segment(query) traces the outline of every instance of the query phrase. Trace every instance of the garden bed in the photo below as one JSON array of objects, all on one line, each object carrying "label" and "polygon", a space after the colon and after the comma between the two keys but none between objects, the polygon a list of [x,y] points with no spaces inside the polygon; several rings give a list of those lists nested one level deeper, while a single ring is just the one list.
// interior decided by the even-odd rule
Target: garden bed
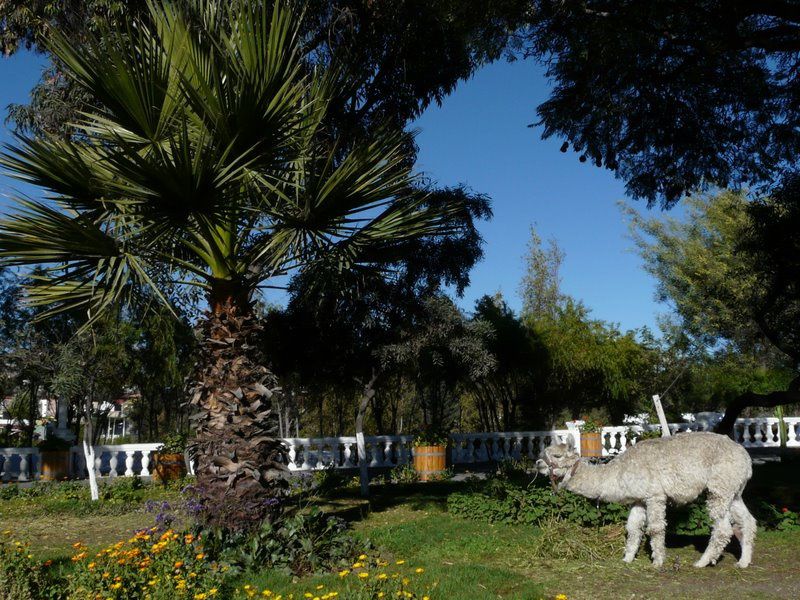
[{"label": "garden bed", "polygon": [[[759,531],[753,565],[745,570],[735,569],[735,543],[717,567],[698,570],[690,566],[708,541],[706,536],[670,535],[665,569],[653,569],[644,549],[631,566],[621,563],[624,530],[620,523],[587,525],[548,518],[536,524],[493,522],[466,518],[448,512],[448,500],[473,488],[469,483],[439,482],[435,483],[374,486],[369,504],[358,498],[356,489],[343,488],[313,503],[322,509],[350,519],[358,548],[364,557],[327,573],[296,577],[281,569],[255,569],[226,577],[226,588],[211,579],[201,595],[215,589],[218,597],[253,597],[268,590],[273,597],[312,593],[312,597],[369,598],[382,586],[401,586],[418,597],[465,599],[511,598],[515,599],[554,598],[563,593],[570,599],[609,597],[662,598],[666,596],[716,598],[797,598],[796,573],[800,571],[800,535],[795,531]],[[87,507],[79,489],[69,485],[50,493],[19,496],[6,491],[0,503],[0,531],[14,530],[14,538],[30,541],[29,553],[36,564],[53,560],[53,568],[66,572],[88,567],[84,559],[73,562],[68,558],[85,550],[88,555],[130,538],[132,531],[154,525],[157,512],[146,509],[163,501],[172,502],[178,497],[178,489],[153,486],[136,487],[121,481],[119,490],[106,490],[105,502]],[[799,496],[793,473],[781,465],[757,466],[748,501]]]}]

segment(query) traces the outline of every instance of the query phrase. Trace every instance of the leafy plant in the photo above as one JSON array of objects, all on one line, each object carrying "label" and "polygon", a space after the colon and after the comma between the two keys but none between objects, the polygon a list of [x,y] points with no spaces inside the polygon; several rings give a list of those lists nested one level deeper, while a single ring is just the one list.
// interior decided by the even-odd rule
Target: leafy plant
[{"label": "leafy plant", "polygon": [[413,447],[440,446],[447,446],[449,437],[447,432],[445,432],[438,430],[427,430],[416,435],[413,442]]},{"label": "leafy plant", "polygon": [[419,481],[419,475],[415,469],[409,464],[405,464],[403,465],[399,465],[390,471],[390,478],[392,483],[405,484],[415,483]]},{"label": "leafy plant", "polygon": [[582,433],[597,433],[602,431],[603,423],[588,415],[582,417],[583,423],[580,427]]},{"label": "leafy plant", "polygon": [[311,492],[319,496],[324,496],[339,488],[343,487],[347,484],[348,478],[344,475],[332,465],[323,469],[314,472],[312,478]]},{"label": "leafy plant", "polygon": [[351,534],[345,521],[339,518],[326,515],[314,506],[309,512],[298,511],[293,514],[283,516],[275,522],[264,522],[259,529],[249,532],[243,531],[235,532],[216,529],[203,534],[211,553],[228,562],[244,568],[275,568],[284,569],[296,575],[300,575],[327,570],[348,564],[359,554],[359,543]]},{"label": "leafy plant", "polygon": [[228,597],[225,579],[230,570],[229,566],[209,559],[203,540],[190,533],[168,530],[159,534],[154,529],[140,530],[130,539],[113,544],[97,552],[90,552],[86,546],[79,542],[73,545],[75,552],[70,560],[76,565],[67,582],[70,598],[149,598],[153,600],[191,599],[216,597]]},{"label": "leafy plant", "polygon": [[28,543],[14,539],[11,531],[5,531],[0,536],[0,600],[38,600],[48,597],[54,597],[47,591],[51,587],[49,572],[50,562],[42,564],[32,556]]},{"label": "leafy plant", "polygon": [[661,437],[661,433],[660,429],[654,428],[653,429],[631,430],[631,437],[637,442],[649,439],[657,439]]},{"label": "leafy plant", "polygon": [[157,452],[165,454],[183,454],[187,447],[188,441],[188,437],[187,433],[177,432],[164,436],[164,440],[162,445],[158,447]]},{"label": "leafy plant", "polygon": [[757,507],[756,513],[759,523],[770,529],[775,529],[781,531],[800,531],[800,512],[792,510],[785,506],[776,506],[762,500]]}]

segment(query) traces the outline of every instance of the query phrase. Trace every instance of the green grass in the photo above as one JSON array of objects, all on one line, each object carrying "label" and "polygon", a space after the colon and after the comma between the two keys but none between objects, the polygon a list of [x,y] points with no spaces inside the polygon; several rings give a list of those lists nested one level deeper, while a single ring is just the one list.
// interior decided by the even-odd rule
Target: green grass
[{"label": "green grass", "polygon": [[[707,543],[707,538],[673,537],[668,540],[666,568],[654,570],[644,549],[631,566],[621,562],[624,533],[621,526],[583,528],[563,523],[551,523],[542,528],[519,525],[494,525],[461,519],[445,512],[447,494],[464,487],[449,482],[403,486],[376,486],[369,511],[351,490],[323,502],[326,509],[348,517],[368,556],[388,560],[389,566],[369,569],[370,577],[397,572],[412,579],[410,585],[433,599],[551,599],[562,592],[572,600],[603,598],[661,599],[705,598],[710,599],[797,599],[800,568],[800,534],[793,532],[758,531],[753,565],[744,571],[734,567],[735,553],[727,552],[718,566],[699,570],[691,566]],[[72,503],[61,498],[0,500],[0,530],[11,529],[33,542],[33,551],[43,559],[69,556],[72,542],[80,540],[96,548],[128,537],[132,530],[152,525],[154,516],[143,509],[146,499],[175,498],[177,492],[149,486],[124,503],[106,503],[87,510],[81,499]],[[237,582],[239,588],[246,584],[278,593],[293,592],[298,600],[304,591],[321,596],[327,590],[340,590],[340,598],[358,599],[365,584],[351,575],[341,579],[336,573],[299,579],[271,570],[243,575]],[[795,471],[776,464],[757,468],[750,494],[790,504],[800,498]],[[420,566],[424,573],[413,572]]]}]

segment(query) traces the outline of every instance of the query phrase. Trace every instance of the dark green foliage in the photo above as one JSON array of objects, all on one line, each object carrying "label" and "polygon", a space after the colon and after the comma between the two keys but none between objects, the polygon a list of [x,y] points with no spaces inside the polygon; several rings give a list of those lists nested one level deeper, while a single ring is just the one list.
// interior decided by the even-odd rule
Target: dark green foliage
[{"label": "dark green foliage", "polygon": [[405,484],[415,483],[419,481],[419,475],[411,465],[400,465],[391,470],[390,475],[390,480],[392,483]]},{"label": "dark green foliage", "polygon": [[324,497],[338,489],[344,487],[350,479],[344,475],[334,467],[332,466],[321,470],[314,471],[312,478],[312,483],[311,492],[316,496]]},{"label": "dark green foliage", "polygon": [[792,1],[650,0],[643,2],[596,0],[534,1],[531,9],[532,25],[527,31],[527,53],[545,61],[554,87],[550,97],[538,109],[545,136],[563,136],[582,158],[609,169],[625,181],[628,194],[671,205],[685,192],[706,185],[722,186],[773,181],[800,155],[800,36],[800,5]]},{"label": "dark green foliage", "polygon": [[448,512],[470,519],[490,522],[517,523],[528,525],[538,525],[552,518],[563,519],[582,526],[598,526],[621,522],[626,519],[628,511],[626,507],[615,504],[595,504],[583,497],[564,491],[554,495],[545,477],[531,481],[515,476],[511,478],[501,477],[491,477],[484,482],[478,483],[468,492],[457,492],[450,495],[447,502]]},{"label": "dark green foliage", "polygon": [[[532,478],[526,474],[526,464],[507,461],[498,465],[497,474],[482,482],[474,482],[468,491],[451,493],[447,501],[448,512],[464,518],[492,523],[498,522],[512,524],[541,525],[554,519],[567,521],[585,527],[592,527],[625,522],[630,507],[612,503],[595,503],[583,497],[563,490],[555,495],[544,477]],[[706,497],[703,495],[691,503],[681,506],[669,506],[667,513],[668,532],[678,535],[705,536],[710,534],[711,523],[706,508]],[[752,503],[759,526],[770,530],[789,531],[800,531],[800,513],[783,506],[776,506],[763,500],[746,499],[748,505]]]},{"label": "dark green foliage", "polygon": [[187,448],[188,440],[188,435],[185,433],[180,432],[176,433],[168,434],[163,437],[163,443],[158,449],[158,453],[173,454],[183,454]]},{"label": "dark green foliage", "polygon": [[754,513],[760,525],[770,529],[774,529],[780,531],[796,531],[800,532],[800,512],[796,510],[791,510],[787,507],[783,506],[776,506],[767,502],[761,501],[758,504]]},{"label": "dark green foliage", "polygon": [[272,523],[265,521],[260,528],[246,533],[225,532],[221,530],[209,531],[204,534],[208,550],[224,561],[238,565],[243,569],[258,568],[274,568],[285,569],[295,575],[301,575],[328,570],[351,563],[364,547],[363,542],[359,542],[351,535],[345,522],[339,518],[328,516],[315,507],[308,512],[289,514]]},{"label": "dark green foliage", "polygon": [[37,445],[40,452],[45,451],[68,451],[73,444],[54,435],[51,435]]}]

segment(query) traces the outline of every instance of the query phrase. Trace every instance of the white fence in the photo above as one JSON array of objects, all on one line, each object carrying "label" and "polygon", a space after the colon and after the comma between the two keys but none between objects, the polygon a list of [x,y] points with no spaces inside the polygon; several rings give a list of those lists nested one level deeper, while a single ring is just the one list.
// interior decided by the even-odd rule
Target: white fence
[{"label": "white fence", "polygon": [[[734,439],[747,448],[780,448],[780,419],[772,417],[738,419],[734,427]],[[636,441],[636,433],[645,430],[640,426],[614,426],[602,428],[601,437],[604,456],[619,454]],[[782,418],[786,434],[786,447],[800,448],[800,416]],[[692,423],[674,423],[668,424],[671,434],[688,431],[706,431],[713,428],[706,423],[700,422]],[[660,425],[649,425],[645,429],[661,431]]]},{"label": "white fence", "polygon": [[[466,433],[450,435],[451,464],[477,464],[508,459],[535,458],[556,437],[563,442],[571,435],[580,449],[580,431],[572,429],[548,431]],[[288,448],[288,469],[296,472],[320,470],[325,468],[354,469],[359,466],[355,437],[331,437],[327,438],[284,438]],[[160,443],[95,446],[94,472],[100,477],[149,476],[153,453]],[[413,436],[371,436],[365,438],[366,454],[369,468],[384,469],[410,463],[413,455]],[[38,448],[0,448],[0,481],[27,481],[39,479],[41,470],[41,461]],[[780,448],[780,419],[770,418],[738,419],[734,429],[734,439],[748,448]],[[638,426],[603,427],[601,435],[604,456],[619,454],[636,441],[635,433],[644,430]],[[783,418],[787,447],[800,448],[800,416]],[[77,446],[70,450],[71,477],[82,478],[88,476],[82,448]],[[696,423],[669,424],[671,433],[708,430],[708,424]],[[656,424],[647,429],[661,429]]]}]

